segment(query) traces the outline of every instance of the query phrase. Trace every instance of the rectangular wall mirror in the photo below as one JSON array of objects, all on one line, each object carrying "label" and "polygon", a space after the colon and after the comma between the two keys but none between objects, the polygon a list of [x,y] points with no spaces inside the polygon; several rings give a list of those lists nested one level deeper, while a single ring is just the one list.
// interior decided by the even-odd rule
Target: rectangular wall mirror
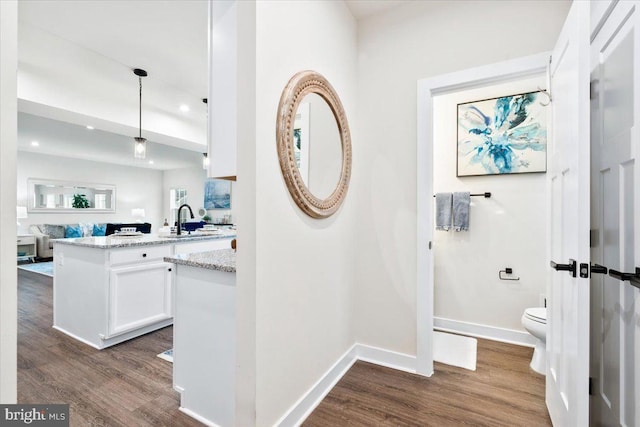
[{"label": "rectangular wall mirror", "polygon": [[27,183],[29,196],[28,207],[29,212],[47,212],[51,213],[60,212],[90,213],[101,212],[115,212],[116,190],[115,185],[41,179],[29,178]]}]

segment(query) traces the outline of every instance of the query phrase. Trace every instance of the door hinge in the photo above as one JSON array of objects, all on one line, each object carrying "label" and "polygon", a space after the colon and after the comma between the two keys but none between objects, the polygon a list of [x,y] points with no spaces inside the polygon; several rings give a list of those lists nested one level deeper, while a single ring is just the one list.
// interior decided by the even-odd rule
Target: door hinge
[{"label": "door hinge", "polygon": [[432,241],[429,241],[428,244],[428,249],[431,250],[432,248]]},{"label": "door hinge", "polygon": [[591,81],[590,82],[590,100],[598,99],[597,98],[597,88],[598,80],[593,80]]},{"label": "door hinge", "polygon": [[589,394],[590,396],[593,395],[593,389],[594,385],[593,384],[594,382],[592,377],[589,377],[589,383],[588,388],[589,386]]}]

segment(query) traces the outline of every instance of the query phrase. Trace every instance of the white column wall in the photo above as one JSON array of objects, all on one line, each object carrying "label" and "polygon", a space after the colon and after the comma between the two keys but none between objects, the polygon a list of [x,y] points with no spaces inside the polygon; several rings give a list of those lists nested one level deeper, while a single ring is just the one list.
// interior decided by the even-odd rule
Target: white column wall
[{"label": "white column wall", "polygon": [[[352,291],[355,274],[354,256],[354,229],[357,189],[352,185],[340,210],[330,218],[319,220],[308,217],[298,208],[289,194],[280,169],[277,155],[275,134],[278,103],[283,89],[292,75],[303,70],[316,70],[326,77],[340,96],[352,129],[354,169],[359,168],[360,142],[355,128],[356,88],[356,23],[345,3],[336,1],[258,1],[256,8],[256,165],[256,228],[255,232],[256,308],[256,425],[272,425],[353,345],[352,320]],[[239,240],[240,251],[244,241]]]},{"label": "white column wall", "polygon": [[0,403],[15,403],[17,398],[17,359],[16,355],[17,333],[17,279],[16,258],[16,173],[17,125],[17,1],[0,1],[0,179],[2,186],[0,193],[0,357]]}]

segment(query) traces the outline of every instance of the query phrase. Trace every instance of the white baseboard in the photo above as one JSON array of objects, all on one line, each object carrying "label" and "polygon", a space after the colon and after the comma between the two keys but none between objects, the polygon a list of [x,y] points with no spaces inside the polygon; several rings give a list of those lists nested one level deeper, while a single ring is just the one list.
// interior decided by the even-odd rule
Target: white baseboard
[{"label": "white baseboard", "polygon": [[391,368],[413,373],[416,373],[416,357],[409,355],[387,350],[356,343],[301,397],[274,425],[281,427],[299,426],[319,404],[356,361],[360,360]]},{"label": "white baseboard", "polygon": [[65,329],[55,325],[53,325],[52,328],[57,330],[71,337],[72,338],[92,347],[98,350],[102,350],[103,349],[99,346],[91,342],[72,333],[66,330]]},{"label": "white baseboard", "polygon": [[388,367],[394,369],[412,373],[416,373],[416,365],[417,367],[416,357],[409,355],[362,344],[356,344],[355,347],[357,358],[359,360],[369,362],[378,365]]},{"label": "white baseboard", "polygon": [[351,348],[338,359],[334,364],[274,425],[282,427],[296,426],[300,425],[318,405],[335,385],[351,367],[356,361],[356,343]]},{"label": "white baseboard", "polygon": [[466,322],[443,318],[434,317],[434,329],[439,331],[450,332],[512,344],[529,347],[535,347],[535,338],[527,332],[490,326]]}]

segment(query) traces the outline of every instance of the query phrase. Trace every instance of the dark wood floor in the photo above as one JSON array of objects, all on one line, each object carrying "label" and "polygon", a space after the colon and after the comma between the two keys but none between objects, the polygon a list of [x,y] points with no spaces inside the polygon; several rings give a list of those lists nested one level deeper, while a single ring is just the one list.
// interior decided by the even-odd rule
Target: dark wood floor
[{"label": "dark wood floor", "polygon": [[[201,424],[178,411],[179,396],[172,388],[172,365],[155,356],[172,346],[172,327],[166,328],[116,346],[100,351],[78,342],[51,328],[52,322],[52,279],[39,274],[18,270],[18,402],[23,403],[70,403],[71,426],[197,426]],[[356,363],[305,421],[304,426],[367,426],[551,426],[544,402],[544,378],[532,372],[528,366],[532,349],[478,339],[478,364],[475,372],[436,363],[436,372],[430,379],[362,362]]]},{"label": "dark wood floor", "polygon": [[306,427],[352,426],[463,426],[552,426],[544,401],[544,377],[533,372],[528,366],[533,349],[478,339],[477,371],[472,371],[436,363],[434,376],[427,378],[363,362],[357,362],[338,383],[302,425]]},{"label": "dark wood floor", "polygon": [[70,403],[70,426],[124,426],[128,427],[159,426],[201,426],[202,424],[179,412],[179,395],[172,388],[172,364],[156,357],[157,354],[172,347],[172,328],[169,327],[113,347],[99,351],[68,337],[52,328],[52,279],[35,273],[18,270],[18,403]]}]

